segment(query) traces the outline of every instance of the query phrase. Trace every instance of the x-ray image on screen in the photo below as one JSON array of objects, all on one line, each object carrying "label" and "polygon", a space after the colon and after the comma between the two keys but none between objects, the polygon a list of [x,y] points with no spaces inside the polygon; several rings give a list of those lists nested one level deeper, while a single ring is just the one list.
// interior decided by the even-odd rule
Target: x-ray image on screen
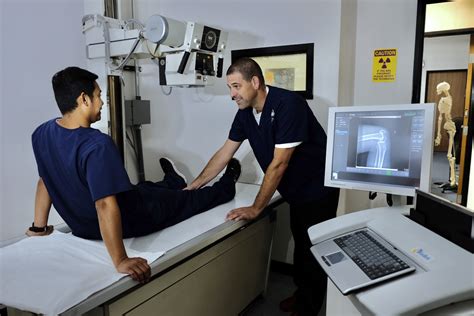
[{"label": "x-ray image on screen", "polygon": [[356,156],[356,167],[379,168],[390,168],[390,136],[388,131],[384,127],[375,125],[364,125],[359,125],[358,134]]},{"label": "x-ray image on screen", "polygon": [[429,185],[429,178],[432,150],[432,139],[434,119],[434,105],[420,105],[408,104],[406,105],[338,107],[330,109],[328,132],[328,154],[326,162],[327,168],[325,178],[325,184],[338,187],[365,189],[381,192],[387,192],[403,194],[414,194],[414,188]]},{"label": "x-ray image on screen", "polygon": [[412,117],[405,117],[400,115],[376,116],[368,116],[351,117],[348,128],[349,130],[348,136],[349,140],[347,159],[347,166],[354,168],[366,168],[404,171],[409,169],[411,131]]}]

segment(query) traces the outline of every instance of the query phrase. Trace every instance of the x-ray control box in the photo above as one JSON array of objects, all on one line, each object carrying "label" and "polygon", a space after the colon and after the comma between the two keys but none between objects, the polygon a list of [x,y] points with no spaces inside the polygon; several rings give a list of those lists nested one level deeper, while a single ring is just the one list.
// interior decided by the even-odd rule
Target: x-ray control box
[{"label": "x-ray control box", "polygon": [[127,126],[149,124],[151,123],[150,106],[150,100],[125,100],[125,121]]}]

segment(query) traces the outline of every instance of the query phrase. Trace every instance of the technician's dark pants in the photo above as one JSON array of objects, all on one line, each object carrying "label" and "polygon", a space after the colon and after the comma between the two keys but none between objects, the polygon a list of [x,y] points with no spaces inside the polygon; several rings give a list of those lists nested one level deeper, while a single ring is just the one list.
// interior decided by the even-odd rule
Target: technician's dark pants
[{"label": "technician's dark pants", "polygon": [[295,294],[296,300],[296,309],[298,316],[317,315],[322,306],[326,294],[327,284],[327,276],[310,251],[311,244],[307,230],[311,226],[335,217],[337,209],[339,196],[339,189],[335,189],[326,196],[319,200],[299,205],[294,204],[290,205],[290,224],[295,244],[294,253],[294,281],[297,287]]}]

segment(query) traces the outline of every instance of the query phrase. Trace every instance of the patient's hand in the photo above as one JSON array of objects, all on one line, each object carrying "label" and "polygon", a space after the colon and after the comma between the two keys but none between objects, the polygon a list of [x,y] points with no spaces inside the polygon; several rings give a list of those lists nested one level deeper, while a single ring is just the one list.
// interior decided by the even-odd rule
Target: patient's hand
[{"label": "patient's hand", "polygon": [[138,257],[131,258],[126,258],[121,261],[116,268],[118,272],[123,273],[129,274],[133,279],[141,283],[145,283],[149,281],[151,274],[151,269],[146,260],[142,258]]},{"label": "patient's hand", "polygon": [[51,234],[54,230],[54,229],[53,225],[48,225],[46,230],[42,232],[35,232],[31,231],[28,229],[25,233],[26,235],[31,237],[36,236],[45,236]]},{"label": "patient's hand", "polygon": [[227,220],[248,220],[256,218],[261,212],[261,211],[263,211],[258,209],[253,206],[248,206],[250,207],[244,207],[235,209],[229,212],[226,217]]}]

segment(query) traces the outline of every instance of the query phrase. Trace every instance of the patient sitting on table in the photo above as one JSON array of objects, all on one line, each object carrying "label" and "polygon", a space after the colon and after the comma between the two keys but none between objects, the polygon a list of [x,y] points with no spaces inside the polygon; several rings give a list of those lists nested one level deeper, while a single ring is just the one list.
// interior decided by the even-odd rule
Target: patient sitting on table
[{"label": "patient sitting on table", "polygon": [[185,179],[179,174],[170,160],[161,157],[160,163],[164,173],[164,180],[156,183],[147,181],[132,185],[124,168],[121,157],[111,138],[90,126],[100,119],[102,104],[100,88],[96,81],[98,76],[86,70],[75,67],[69,67],[55,74],[52,79],[52,83],[56,101],[63,117],[50,120],[37,127],[32,136],[32,144],[38,168],[39,176],[36,193],[34,222],[25,234],[29,236],[38,236],[51,234],[53,227],[47,225],[50,209],[52,204],[75,236],[88,239],[102,239],[118,272],[129,274],[135,281],[146,282],[150,277],[150,267],[144,258],[129,258],[124,247],[123,238],[137,237],[152,233],[177,223],[233,199],[235,192],[235,183],[240,175],[240,164],[235,158],[230,161],[222,178],[212,186],[196,190],[183,190],[186,186]]}]

